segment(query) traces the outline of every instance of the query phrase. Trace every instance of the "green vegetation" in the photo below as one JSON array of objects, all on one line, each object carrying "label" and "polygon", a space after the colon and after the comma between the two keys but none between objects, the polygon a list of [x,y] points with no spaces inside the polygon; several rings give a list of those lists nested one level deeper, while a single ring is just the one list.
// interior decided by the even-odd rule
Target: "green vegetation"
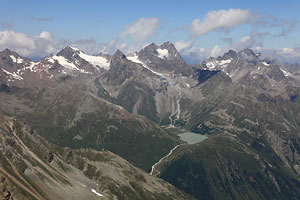
[{"label": "green vegetation", "polygon": [[172,156],[170,164],[165,164],[161,173],[161,178],[171,183],[180,189],[200,199],[293,199],[297,199],[300,194],[300,181],[280,160],[274,151],[270,147],[265,147],[258,152],[259,158],[257,158],[256,153],[249,148],[239,142],[226,137],[218,136],[214,136],[196,145],[188,146],[181,152]]}]

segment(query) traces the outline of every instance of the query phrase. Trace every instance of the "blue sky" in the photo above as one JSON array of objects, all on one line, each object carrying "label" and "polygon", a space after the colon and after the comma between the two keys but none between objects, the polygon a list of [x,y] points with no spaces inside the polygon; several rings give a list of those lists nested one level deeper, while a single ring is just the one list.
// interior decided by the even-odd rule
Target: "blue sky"
[{"label": "blue sky", "polygon": [[[130,1],[113,0],[107,1],[96,0],[50,1],[36,1],[32,0],[16,1],[2,0],[0,10],[0,50],[4,48],[10,48],[26,56],[44,56],[50,53],[55,53],[66,44],[76,46],[89,53],[94,54],[100,51],[111,53],[118,48],[126,52],[138,50],[147,44],[152,42],[160,44],[165,41],[170,41],[177,45],[185,56],[197,61],[209,56],[221,54],[231,48],[237,50],[248,47],[260,50],[270,57],[270,52],[284,54],[283,50],[293,50],[293,61],[297,61],[300,44],[300,28],[299,24],[300,16],[300,3],[296,0],[262,0],[242,1],[238,0],[214,1],[178,1],[174,0]],[[206,28],[218,20],[218,16],[224,18],[229,17],[226,21],[221,21],[210,28]],[[242,19],[232,22],[230,15],[233,20]],[[192,32],[193,21],[195,26]],[[39,37],[44,32],[48,33]],[[29,44],[26,50],[26,43]],[[143,30],[135,30],[139,28]]]}]

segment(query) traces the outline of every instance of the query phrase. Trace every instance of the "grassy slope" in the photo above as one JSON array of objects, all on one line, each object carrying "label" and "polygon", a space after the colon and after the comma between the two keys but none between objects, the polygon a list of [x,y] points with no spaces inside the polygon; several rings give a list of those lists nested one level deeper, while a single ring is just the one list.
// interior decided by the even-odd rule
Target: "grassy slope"
[{"label": "grassy slope", "polygon": [[273,150],[267,146],[262,149],[258,152],[256,152],[235,140],[236,139],[220,136],[214,136],[197,145],[187,146],[183,146],[183,151],[177,154],[172,155],[172,159],[171,163],[165,165],[161,173],[161,177],[184,191],[200,199],[298,199],[300,195],[300,179],[293,174],[292,170],[285,166]]}]

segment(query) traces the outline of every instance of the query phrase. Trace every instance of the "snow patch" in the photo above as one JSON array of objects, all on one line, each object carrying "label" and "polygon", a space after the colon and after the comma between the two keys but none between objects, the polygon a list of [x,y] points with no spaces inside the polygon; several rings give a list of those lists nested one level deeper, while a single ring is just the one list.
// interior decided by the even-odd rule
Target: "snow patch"
[{"label": "snow patch", "polygon": [[5,73],[11,77],[11,78],[19,80],[23,80],[23,78],[15,73],[15,72],[12,73],[7,71],[3,69],[2,69]]},{"label": "snow patch", "polygon": [[266,66],[270,66],[270,64],[268,64],[268,63],[264,61],[265,62],[261,62]]},{"label": "snow patch", "polygon": [[151,69],[145,64],[141,61],[139,59],[137,54],[132,55],[134,56],[128,56],[127,59],[133,62],[140,64],[144,67],[149,70],[153,73],[159,76],[164,79],[166,79],[166,78],[163,74],[156,72]]},{"label": "snow patch", "polygon": [[17,62],[16,58],[12,55],[10,55],[10,59],[11,58],[13,62]]},{"label": "snow patch", "polygon": [[110,64],[108,60],[105,58],[100,56],[96,56],[88,55],[84,53],[81,50],[78,55],[83,59],[95,66],[98,66],[102,68],[108,69]]},{"label": "snow patch", "polygon": [[283,72],[284,76],[287,76],[285,77],[290,76],[291,76],[291,73],[287,71],[282,69],[282,68],[279,69]]},{"label": "snow patch", "polygon": [[217,69],[215,68],[217,67],[225,68],[229,65],[228,64],[232,62],[232,58],[225,60],[215,60],[210,62],[206,62],[206,66],[211,70]]},{"label": "snow patch", "polygon": [[69,47],[75,51],[81,51],[79,49],[74,47]]},{"label": "snow patch", "polygon": [[55,60],[51,58],[47,58],[47,61],[53,64],[54,64],[55,61],[53,61]]},{"label": "snow patch", "polygon": [[158,48],[157,50],[158,54],[158,57],[162,59],[167,58],[169,55],[169,51],[166,49],[162,49]]},{"label": "snow patch", "polygon": [[75,70],[81,71],[80,70],[80,69],[75,66],[74,63],[69,62],[65,57],[59,56],[53,56],[52,59],[57,60],[59,64],[63,66],[68,69]]},{"label": "snow patch", "polygon": [[103,195],[99,193],[94,189],[91,189],[92,192],[98,196],[102,197]]},{"label": "snow patch", "polygon": [[10,59],[11,58],[13,62],[20,64],[23,63],[23,59],[21,58],[17,58],[12,55],[10,55]]},{"label": "snow patch", "polygon": [[128,56],[127,59],[135,63],[141,64],[145,67],[146,66],[143,62],[138,59],[138,55],[136,54],[132,55],[134,56]]},{"label": "snow patch", "polygon": [[31,62],[29,66],[25,67],[25,70],[28,69],[32,72],[36,72],[34,69],[34,67],[38,64],[40,63],[38,62],[39,63]]}]

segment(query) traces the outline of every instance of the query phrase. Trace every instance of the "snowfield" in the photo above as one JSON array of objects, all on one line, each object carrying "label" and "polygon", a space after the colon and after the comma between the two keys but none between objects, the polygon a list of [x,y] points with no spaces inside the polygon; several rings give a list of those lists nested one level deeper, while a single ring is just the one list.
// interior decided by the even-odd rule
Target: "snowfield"
[{"label": "snowfield", "polygon": [[166,49],[162,49],[158,48],[157,50],[158,54],[158,57],[162,59],[167,58],[169,55],[169,51]]}]

